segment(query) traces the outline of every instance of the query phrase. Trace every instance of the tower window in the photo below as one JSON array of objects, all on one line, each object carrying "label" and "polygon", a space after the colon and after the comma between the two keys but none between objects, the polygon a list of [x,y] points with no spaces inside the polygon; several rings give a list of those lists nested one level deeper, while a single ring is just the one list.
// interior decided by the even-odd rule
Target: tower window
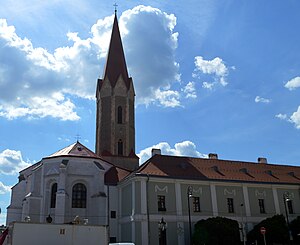
[{"label": "tower window", "polygon": [[54,183],[51,188],[51,195],[50,208],[55,208],[56,204],[56,199],[57,187],[57,183]]},{"label": "tower window", "polygon": [[86,201],[87,193],[85,185],[81,183],[80,183],[73,185],[72,194],[72,208],[86,208]]},{"label": "tower window", "polygon": [[118,155],[123,155],[123,141],[120,139],[119,138],[118,145]]},{"label": "tower window", "polygon": [[117,110],[117,122],[118,124],[122,124],[123,120],[122,116],[123,118],[123,111],[121,106],[119,106]]}]

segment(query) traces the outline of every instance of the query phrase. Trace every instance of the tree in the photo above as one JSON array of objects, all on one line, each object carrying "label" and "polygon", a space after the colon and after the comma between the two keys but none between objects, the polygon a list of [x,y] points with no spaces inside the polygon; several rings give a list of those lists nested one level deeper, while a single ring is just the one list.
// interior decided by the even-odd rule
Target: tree
[{"label": "tree", "polygon": [[196,245],[228,245],[228,244],[232,245],[236,245],[240,244],[239,226],[237,221],[222,217],[215,217],[213,218],[209,218],[206,220],[201,220],[196,223],[194,232],[193,237],[193,243]]},{"label": "tree", "polygon": [[288,244],[289,242],[289,237],[288,228],[285,219],[286,218],[282,215],[274,215],[273,217],[265,219],[258,224],[254,226],[254,228],[249,232],[247,236],[248,240],[250,243],[254,243],[256,241],[260,244],[264,244],[263,237],[263,236],[260,232],[260,227],[265,227],[266,229],[266,235],[265,233],[267,245],[268,244],[278,243],[283,244]]},{"label": "tree", "polygon": [[293,220],[290,224],[290,228],[293,238],[294,244],[300,244],[300,216],[297,216],[297,218]]}]

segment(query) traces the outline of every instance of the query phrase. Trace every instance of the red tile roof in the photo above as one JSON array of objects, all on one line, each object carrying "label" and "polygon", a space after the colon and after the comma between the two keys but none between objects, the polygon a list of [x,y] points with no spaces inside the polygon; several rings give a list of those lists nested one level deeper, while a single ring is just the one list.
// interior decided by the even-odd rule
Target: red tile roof
[{"label": "red tile roof", "polygon": [[113,26],[110,43],[106,62],[104,72],[103,80],[99,79],[98,83],[99,88],[101,88],[104,79],[107,77],[111,83],[112,87],[114,87],[120,75],[121,75],[124,80],[127,87],[128,89],[130,86],[131,78],[129,78],[126,64],[125,57],[120,34],[118,24],[117,16],[115,15]]},{"label": "red tile roof", "polygon": [[99,156],[92,151],[90,150],[79,142],[77,140],[77,142],[62,149],[56,152],[45,158],[49,158],[63,156],[70,156],[87,157],[96,158],[100,158]]},{"label": "red tile roof", "polygon": [[238,181],[247,182],[283,183],[294,184],[300,184],[300,167],[293,166],[269,164],[226,160],[200,158],[184,157],[161,155],[156,155],[151,158],[136,171],[136,174],[148,175],[162,177],[185,179],[210,180]]},{"label": "red tile roof", "polygon": [[120,168],[113,166],[115,167],[111,167],[105,174],[105,179],[104,181],[106,185],[117,185],[117,183],[123,179],[131,173],[130,171]]}]

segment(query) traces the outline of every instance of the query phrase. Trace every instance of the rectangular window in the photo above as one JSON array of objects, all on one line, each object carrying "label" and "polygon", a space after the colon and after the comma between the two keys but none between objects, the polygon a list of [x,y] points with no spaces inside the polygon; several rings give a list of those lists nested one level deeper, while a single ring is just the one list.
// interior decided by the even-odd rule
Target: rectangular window
[{"label": "rectangular window", "polygon": [[116,211],[111,211],[111,218],[116,218]]},{"label": "rectangular window", "polygon": [[265,210],[265,208],[264,199],[258,199],[259,203],[259,207],[260,211],[261,214],[266,213]]},{"label": "rectangular window", "polygon": [[158,195],[157,197],[158,205],[158,211],[166,211],[165,198],[166,197],[162,195]]},{"label": "rectangular window", "polygon": [[193,211],[196,212],[200,212],[200,198],[198,197],[193,197]]},{"label": "rectangular window", "polygon": [[287,200],[286,203],[287,203],[288,213],[290,214],[294,214],[293,207],[293,205],[292,200]]},{"label": "rectangular window", "polygon": [[110,237],[110,241],[108,242],[112,243],[116,243],[117,241],[116,237]]},{"label": "rectangular window", "polygon": [[227,198],[228,213],[234,213],[234,205],[233,198]]}]

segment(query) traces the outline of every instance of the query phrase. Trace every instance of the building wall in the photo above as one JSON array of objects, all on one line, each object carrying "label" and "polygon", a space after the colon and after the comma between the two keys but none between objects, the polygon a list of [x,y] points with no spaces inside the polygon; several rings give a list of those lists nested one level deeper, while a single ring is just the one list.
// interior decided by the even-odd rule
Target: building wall
[{"label": "building wall", "polygon": [[[272,189],[271,187],[264,187],[266,188],[258,187],[249,187],[248,190],[249,195],[250,207],[251,216],[255,216],[264,217],[267,215],[265,214],[271,215],[275,215],[276,213],[274,202],[274,198],[273,194]],[[259,199],[263,199],[265,204],[265,210],[266,214],[260,213],[259,203]]]},{"label": "building wall", "polygon": [[[191,221],[193,227],[196,222],[202,219],[219,216],[225,217],[236,220],[241,223],[245,224],[245,231],[247,232],[251,230],[255,224],[268,217],[271,217],[276,214],[284,214],[283,194],[288,191],[293,202],[294,214],[289,214],[290,221],[300,213],[300,207],[299,186],[295,185],[275,185],[264,183],[249,183],[222,181],[200,181],[150,177],[149,180],[145,177],[133,177],[124,184],[120,183],[119,187],[122,193],[122,221],[121,229],[125,228],[127,232],[130,227],[131,239],[139,244],[148,245],[148,232],[150,235],[150,244],[158,244],[158,224],[162,217],[167,223],[167,238],[168,244],[176,245],[189,244],[188,202],[187,192],[188,186],[192,187],[194,197],[199,197],[200,203],[200,212],[194,212],[192,198],[190,199]],[[165,196],[166,211],[158,211],[157,195]],[[228,198],[233,198],[234,212],[230,213],[228,209]],[[265,214],[260,212],[259,203],[258,199],[264,199]],[[141,239],[139,236],[140,232],[142,235]],[[126,231],[121,231],[122,235]],[[130,213],[129,210],[134,211]],[[147,209],[149,212],[147,216]]]},{"label": "building wall", "polygon": [[47,245],[76,245],[87,244],[92,245],[103,244],[107,244],[107,227],[105,226],[76,225],[60,224],[52,225],[54,224],[27,223],[13,223],[9,228],[9,236],[13,236],[14,239],[8,238],[8,245],[38,245],[42,244]]},{"label": "building wall", "polygon": [[[40,165],[32,169],[30,174],[13,188],[11,204],[8,210],[8,215],[7,222],[18,221],[24,221],[25,217],[29,216],[32,222],[46,222],[46,218],[49,214],[52,218],[54,223],[61,223],[72,222],[77,215],[82,220],[87,219],[89,224],[107,225],[107,191],[104,185],[104,175],[106,170],[112,166],[98,159],[74,157],[59,157],[57,158],[43,159]],[[86,208],[73,208],[72,205],[73,186],[78,183],[85,184],[86,190]],[[57,183],[56,204],[55,208],[50,208],[51,193],[51,189],[54,183]],[[65,165],[61,162],[67,162]]]}]

